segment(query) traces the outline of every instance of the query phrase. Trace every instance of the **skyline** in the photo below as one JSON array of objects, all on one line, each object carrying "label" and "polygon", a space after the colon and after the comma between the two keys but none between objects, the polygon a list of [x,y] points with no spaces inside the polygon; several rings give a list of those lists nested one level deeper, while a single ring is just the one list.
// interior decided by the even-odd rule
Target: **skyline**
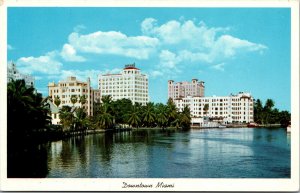
[{"label": "skyline", "polygon": [[49,82],[62,80],[71,75],[75,76],[84,81],[90,76],[93,88],[97,88],[97,74],[112,73],[117,73],[122,70],[125,64],[133,63],[149,76],[149,89],[150,101],[166,103],[167,99],[167,81],[172,78],[175,82],[182,81],[190,81],[193,77],[205,82],[205,96],[227,96],[231,93],[236,94],[241,91],[250,92],[254,98],[264,101],[268,98],[272,98],[275,102],[275,107],[281,110],[291,110],[291,86],[290,77],[291,64],[290,53],[290,9],[286,8],[8,8],[8,60],[16,61],[19,72],[32,74],[36,79],[35,84],[38,91],[42,92],[44,96],[48,95],[47,86]]}]

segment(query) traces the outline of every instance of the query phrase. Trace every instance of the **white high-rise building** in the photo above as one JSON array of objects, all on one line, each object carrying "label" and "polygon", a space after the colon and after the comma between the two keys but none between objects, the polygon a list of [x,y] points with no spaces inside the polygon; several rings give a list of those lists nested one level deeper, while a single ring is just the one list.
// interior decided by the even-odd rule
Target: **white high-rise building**
[{"label": "white high-rise building", "polygon": [[201,97],[197,97],[187,96],[189,97],[175,99],[174,102],[179,110],[182,111],[185,106],[189,107],[191,112],[192,120],[201,120],[200,123],[205,119],[202,118],[206,117],[212,120],[217,121],[221,123],[249,123],[254,121],[254,100],[252,96],[248,93],[241,92],[236,95],[224,96]]},{"label": "white high-rise building", "polygon": [[7,75],[7,82],[9,82],[13,80],[23,80],[25,81],[25,85],[29,87],[32,86],[34,86],[34,77],[29,75],[20,73],[17,69],[16,64],[12,62],[10,62],[9,64],[8,62]]},{"label": "white high-rise building", "polygon": [[202,81],[198,81],[198,79],[192,79],[192,81],[190,82],[185,81],[181,82],[176,82],[176,84],[173,80],[169,80],[168,83],[168,98],[174,99],[183,98],[189,96],[194,96],[203,97],[204,95],[204,88],[205,90],[204,82]]},{"label": "white high-rise building", "polygon": [[[94,107],[93,107],[95,102],[99,102],[100,98],[100,95],[99,90],[95,89],[97,90],[91,88],[90,78],[87,79],[87,82],[83,82],[76,79],[76,77],[68,77],[67,80],[59,81],[58,84],[51,82],[48,85],[49,96],[51,97],[53,102],[54,102],[55,97],[59,97],[61,101],[61,103],[58,107],[65,106],[73,106],[71,99],[72,96],[76,96],[78,100],[77,101],[74,105],[74,107],[83,107],[85,108],[88,115],[91,116],[94,114],[93,109],[94,111]],[[81,96],[85,96],[86,100],[85,104],[82,105],[79,100]]]},{"label": "white high-rise building", "polygon": [[141,74],[140,69],[136,68],[134,63],[129,65],[125,65],[125,67],[120,74],[109,74],[99,75],[98,80],[98,87],[102,96],[109,95],[111,96],[113,100],[124,99],[122,98],[130,99],[133,103],[140,103],[145,106],[149,102],[148,87],[148,78],[146,74]]}]

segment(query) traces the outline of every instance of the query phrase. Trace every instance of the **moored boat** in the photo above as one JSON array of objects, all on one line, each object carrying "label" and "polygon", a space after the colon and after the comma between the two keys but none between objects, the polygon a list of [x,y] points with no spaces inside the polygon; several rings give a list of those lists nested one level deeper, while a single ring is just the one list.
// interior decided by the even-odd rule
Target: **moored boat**
[{"label": "moored boat", "polygon": [[258,123],[252,122],[248,124],[247,127],[258,127],[260,125],[256,124]]},{"label": "moored boat", "polygon": [[291,125],[288,125],[287,128],[287,132],[291,132]]}]

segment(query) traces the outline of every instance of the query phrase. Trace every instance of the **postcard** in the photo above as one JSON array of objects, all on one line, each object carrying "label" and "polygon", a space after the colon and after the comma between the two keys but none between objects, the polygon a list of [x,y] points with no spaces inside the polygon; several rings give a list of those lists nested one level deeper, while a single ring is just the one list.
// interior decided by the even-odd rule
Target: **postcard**
[{"label": "postcard", "polygon": [[1,1],[1,107],[1,190],[8,191],[299,191],[299,0],[283,1],[184,1],[172,0],[160,1],[144,0],[140,1],[120,0],[95,1],[91,0],[43,1]]}]

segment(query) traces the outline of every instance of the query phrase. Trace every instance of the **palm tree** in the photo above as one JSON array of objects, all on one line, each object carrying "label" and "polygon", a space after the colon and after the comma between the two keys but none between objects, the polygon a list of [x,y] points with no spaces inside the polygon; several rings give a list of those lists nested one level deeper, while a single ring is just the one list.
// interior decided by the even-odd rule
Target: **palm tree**
[{"label": "palm tree", "polygon": [[51,120],[48,115],[50,111],[49,105],[43,99],[41,94],[36,92],[36,90],[32,87],[26,87],[24,79],[9,82],[7,86],[7,105],[8,127],[8,135],[9,141],[14,141],[20,139],[24,139],[29,137],[33,137],[33,133],[36,133],[44,130],[50,124]]},{"label": "palm tree", "polygon": [[83,96],[80,96],[79,101],[81,104],[82,105],[84,105],[85,104],[87,100],[85,95],[81,95]]},{"label": "palm tree", "polygon": [[271,99],[267,99],[265,105],[263,109],[264,113],[263,112],[264,122],[268,124],[270,123],[270,115],[272,111],[272,109],[274,106],[274,101]]},{"label": "palm tree", "polygon": [[133,127],[138,127],[141,121],[139,114],[140,114],[139,109],[135,104],[131,109],[129,113],[127,115],[127,123]]},{"label": "palm tree", "polygon": [[155,121],[155,117],[154,104],[150,102],[151,103],[147,103],[146,106],[145,106],[141,109],[144,109],[141,111],[143,111],[142,115],[143,117],[143,121],[146,125],[146,126],[150,127],[148,126],[152,126]]},{"label": "palm tree", "polygon": [[203,109],[205,113],[206,116],[207,114],[208,109],[209,111],[209,104],[205,104]]},{"label": "palm tree", "polygon": [[83,131],[87,129],[88,127],[88,121],[87,114],[84,110],[83,108],[79,108],[75,110],[74,121],[74,126],[75,130],[78,130],[82,132]]},{"label": "palm tree", "polygon": [[74,115],[71,107],[67,106],[61,106],[63,107],[59,110],[59,114],[60,122],[61,123],[63,127],[63,131],[68,131],[72,129],[73,129],[74,117]]},{"label": "palm tree", "polygon": [[106,95],[102,96],[101,100],[103,104],[110,104],[112,100],[112,99],[111,95]]},{"label": "palm tree", "polygon": [[257,99],[254,105],[254,122],[258,123],[262,123],[263,122],[262,118],[263,108],[262,103],[260,99]]},{"label": "palm tree", "polygon": [[54,99],[54,103],[58,108],[61,103],[60,97],[58,96],[57,95]]},{"label": "palm tree", "polygon": [[77,104],[78,99],[76,95],[72,95],[70,100],[71,100],[72,105],[73,103],[73,108],[76,102]]},{"label": "palm tree", "polygon": [[156,114],[156,119],[158,126],[162,128],[163,129],[167,126],[168,120],[168,111],[167,106],[164,105],[160,103],[158,105],[157,103]]},{"label": "palm tree", "polygon": [[270,111],[274,106],[274,101],[271,99],[267,99],[264,107],[265,110]]},{"label": "palm tree", "polygon": [[190,129],[191,121],[191,117],[190,110],[188,106],[185,106],[183,110],[180,114],[180,124],[183,129]]},{"label": "palm tree", "polygon": [[106,130],[112,128],[112,127],[114,123],[114,118],[108,111],[108,106],[106,105],[102,105],[100,108],[100,110],[97,114],[95,118],[96,124],[95,122],[96,127],[101,128]]},{"label": "palm tree", "polygon": [[169,98],[167,102],[167,114],[168,124],[170,127],[173,122],[174,122],[178,115],[176,106],[171,98]]}]

